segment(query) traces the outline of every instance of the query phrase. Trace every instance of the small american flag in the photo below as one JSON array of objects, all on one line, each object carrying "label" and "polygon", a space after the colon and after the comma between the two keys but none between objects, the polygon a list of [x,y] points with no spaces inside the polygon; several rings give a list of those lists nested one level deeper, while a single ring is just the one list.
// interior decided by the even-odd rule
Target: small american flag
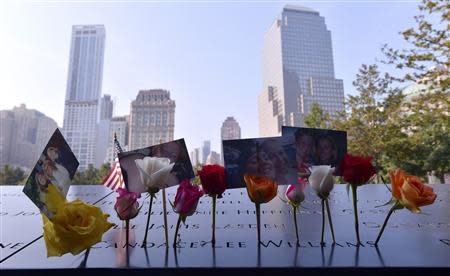
[{"label": "small american flag", "polygon": [[117,139],[117,137],[115,133],[114,136],[114,152],[115,158],[112,167],[106,176],[103,180],[103,185],[115,191],[119,188],[123,188],[125,187],[123,178],[118,157],[118,153],[120,153],[123,151]]}]

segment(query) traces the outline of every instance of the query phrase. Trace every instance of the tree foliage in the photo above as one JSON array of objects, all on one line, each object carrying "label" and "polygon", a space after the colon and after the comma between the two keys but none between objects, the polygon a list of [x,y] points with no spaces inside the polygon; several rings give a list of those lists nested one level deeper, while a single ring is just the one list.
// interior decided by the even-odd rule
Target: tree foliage
[{"label": "tree foliage", "polygon": [[110,165],[109,163],[105,163],[98,169],[94,168],[93,164],[89,164],[87,169],[83,171],[77,171],[74,177],[73,184],[78,185],[90,185],[101,184],[104,178],[107,174],[110,169]]},{"label": "tree foliage", "polygon": [[365,65],[363,64],[358,73],[356,79],[353,83],[358,93],[348,97],[345,103],[345,111],[341,113],[331,123],[332,128],[347,131],[348,148],[349,154],[360,155],[367,155],[374,156],[377,160],[380,155],[385,149],[385,141],[389,139],[389,134],[386,130],[390,114],[394,112],[399,107],[402,97],[400,91],[392,87],[392,79],[386,74],[382,75],[379,70],[377,65]]},{"label": "tree foliage", "polygon": [[331,118],[329,114],[322,109],[319,103],[315,102],[311,105],[311,110],[309,114],[305,116],[304,121],[305,125],[312,128],[320,128],[324,129],[328,128]]},{"label": "tree foliage", "polygon": [[390,137],[386,142],[384,161],[387,167],[399,167],[409,172],[418,175],[423,176],[431,172],[439,178],[443,183],[444,179],[444,174],[450,172],[450,99],[448,94],[436,91],[431,91],[427,93],[420,93],[412,96],[404,101],[400,109],[391,115],[388,129],[394,130],[397,134]]},{"label": "tree foliage", "polygon": [[8,165],[5,165],[1,171],[0,169],[0,185],[23,185],[25,180],[27,176],[24,170],[23,170],[19,167],[14,168]]},{"label": "tree foliage", "polygon": [[419,11],[418,15],[414,17],[416,26],[407,29],[400,33],[409,46],[407,49],[394,49],[385,44],[382,50],[387,58],[384,62],[394,65],[401,73],[399,80],[403,81],[426,82],[434,89],[443,92],[450,90],[450,73],[449,75],[450,63],[449,59],[450,55],[450,0],[422,0],[418,7]]},{"label": "tree foliage", "polygon": [[[385,172],[397,168],[401,168],[412,174],[424,177],[431,172],[443,181],[444,175],[450,172],[450,76],[449,70],[450,44],[450,1],[423,0],[419,5],[419,15],[415,16],[416,26],[400,33],[410,46],[405,49],[393,49],[385,45],[382,50],[386,57],[385,63],[392,65],[401,73],[395,77],[380,72],[377,65],[362,65],[353,83],[358,93],[346,99],[344,112],[331,120],[330,128],[348,131],[348,149],[351,154],[374,156],[377,164]],[[414,87],[412,93],[405,95],[401,92],[405,84],[422,84]]]},{"label": "tree foliage", "polygon": [[[72,184],[79,185],[90,185],[101,184],[104,178],[110,170],[110,163],[105,163],[98,169],[94,168],[93,165],[89,165],[87,169],[83,171],[78,170],[75,174]],[[27,177],[28,176],[24,170],[19,167],[13,167],[9,165],[5,165],[3,169],[0,170],[0,185],[24,185]]]}]

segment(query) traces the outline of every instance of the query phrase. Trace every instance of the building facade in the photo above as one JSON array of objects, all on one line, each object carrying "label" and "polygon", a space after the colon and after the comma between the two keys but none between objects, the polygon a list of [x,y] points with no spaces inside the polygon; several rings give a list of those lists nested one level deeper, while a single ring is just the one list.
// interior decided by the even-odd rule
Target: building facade
[{"label": "building facade", "polygon": [[47,144],[49,139],[58,126],[56,122],[37,110],[27,109],[23,103],[20,107],[15,107],[11,110],[4,110],[0,111],[0,166],[2,167],[7,164],[14,166],[24,167],[30,169],[34,166],[40,154]]},{"label": "building facade", "polygon": [[114,103],[112,100],[110,95],[106,94],[100,98],[100,111],[99,120],[110,120],[113,116],[113,111]]},{"label": "building facade", "polygon": [[130,111],[129,140],[129,146],[130,150],[141,148],[173,140],[174,136],[175,114],[175,101],[170,99],[170,91],[159,89],[152,89],[150,90],[141,90],[134,101],[132,101]]},{"label": "building facade", "polygon": [[222,164],[221,159],[221,155],[218,153],[214,151],[211,151],[207,158],[206,163],[206,165]]},{"label": "building facade", "polygon": [[110,122],[109,129],[107,148],[106,155],[104,162],[105,163],[113,164],[113,162],[116,156],[115,153],[113,138],[115,133],[117,138],[117,139],[120,144],[122,149],[126,151],[128,147],[129,125],[129,116],[119,116],[117,117],[113,117]]},{"label": "building facade", "polygon": [[190,156],[191,163],[193,167],[199,166],[201,164],[200,153],[200,148],[195,148],[193,149],[195,150],[191,151]]},{"label": "building facade", "polygon": [[79,169],[82,170],[86,169],[88,165],[96,163],[96,150],[98,123],[100,115],[100,98],[102,86],[104,56],[105,34],[105,29],[103,25],[77,25],[72,27],[72,33],[69,64],[63,126],[63,132],[72,150],[80,163]]},{"label": "building facade", "polygon": [[239,125],[239,124],[234,117],[227,117],[225,121],[223,123],[221,129],[221,140],[240,139],[241,139],[241,129]]},{"label": "building facade", "polygon": [[263,71],[264,87],[258,98],[259,128],[260,136],[271,136],[280,135],[282,125],[291,126],[303,126],[303,118],[309,114],[312,103],[317,102],[322,109],[332,115],[343,110],[344,96],[343,81],[335,78],[332,49],[331,32],[326,28],[325,19],[316,11],[305,7],[286,5],[279,18],[273,23],[264,37],[263,58]]},{"label": "building facade", "polygon": [[205,164],[209,155],[211,151],[211,142],[208,140],[204,140],[206,141],[203,141],[201,149],[201,163],[204,164]]},{"label": "building facade", "polygon": [[230,116],[226,118],[221,127],[221,155],[220,153],[221,159],[221,163],[223,164],[224,163],[223,158],[223,146],[222,141],[226,140],[237,139],[241,139],[241,129],[239,125],[239,124],[235,118]]}]

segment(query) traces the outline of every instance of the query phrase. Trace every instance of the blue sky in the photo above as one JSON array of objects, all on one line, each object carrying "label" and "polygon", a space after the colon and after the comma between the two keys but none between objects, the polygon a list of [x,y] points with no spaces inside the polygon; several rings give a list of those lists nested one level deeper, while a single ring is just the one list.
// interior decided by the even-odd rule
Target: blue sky
[{"label": "blue sky", "polygon": [[103,84],[103,93],[110,94],[117,100],[115,115],[128,114],[131,101],[135,98],[139,89],[162,88],[170,90],[172,98],[176,100],[175,138],[185,137],[189,149],[200,146],[202,140],[210,139],[214,150],[219,150],[221,124],[227,116],[234,116],[241,125],[243,137],[258,137],[257,96],[262,89],[262,57],[263,35],[286,3],[297,4],[316,9],[324,17],[328,28],[332,33],[333,49],[336,77],[344,80],[344,88],[347,95],[355,92],[351,84],[361,63],[372,63],[381,56],[379,48],[384,42],[396,47],[406,46],[397,33],[413,25],[413,18],[417,10],[418,1],[198,1],[152,1],[148,2],[132,1],[1,1],[0,3],[0,90],[1,94],[0,109],[9,109],[22,103],[40,111],[53,118],[62,126],[69,54],[71,26],[75,24],[104,24],[106,28],[106,45]]}]

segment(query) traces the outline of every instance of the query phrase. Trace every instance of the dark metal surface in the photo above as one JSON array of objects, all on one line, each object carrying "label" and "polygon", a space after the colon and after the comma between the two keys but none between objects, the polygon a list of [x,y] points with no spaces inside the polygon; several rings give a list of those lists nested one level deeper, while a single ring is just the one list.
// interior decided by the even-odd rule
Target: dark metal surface
[{"label": "dark metal surface", "polygon": [[[150,225],[149,239],[146,247],[142,247],[149,200],[144,195],[139,201],[145,203],[138,217],[131,220],[130,245],[125,247],[125,232],[113,209],[115,193],[96,203],[118,225],[106,233],[101,242],[91,248],[90,252],[74,256],[68,254],[60,258],[47,258],[43,239],[39,239],[13,256],[0,264],[2,269],[69,268],[83,267],[92,268],[244,268],[281,268],[285,269],[297,267],[316,268],[372,268],[431,267],[450,268],[450,185],[433,185],[438,195],[435,205],[423,207],[423,214],[413,214],[405,209],[394,212],[377,249],[372,244],[388,211],[389,206],[374,208],[390,200],[390,192],[382,185],[366,185],[359,188],[360,231],[363,244],[358,248],[355,244],[351,199],[347,194],[344,185],[336,185],[330,200],[337,243],[333,247],[328,223],[326,227],[326,243],[324,247],[320,247],[321,221],[320,202],[309,189],[299,217],[300,243],[296,244],[291,207],[277,197],[269,203],[262,205],[262,243],[257,245],[255,208],[248,198],[245,188],[226,191],[222,199],[218,200],[216,222],[216,244],[214,248],[209,241],[211,237],[211,201],[209,197],[202,197],[196,214],[188,218],[180,230],[180,239],[175,250],[171,245],[178,216],[169,210],[169,224],[170,246],[167,250],[164,243],[164,235],[161,196],[154,201]],[[26,243],[42,235],[41,215],[13,216],[17,213],[38,212],[37,208],[22,194],[19,187],[3,187],[1,202],[1,227],[2,259],[17,248],[9,248],[5,245],[17,242]],[[108,194],[109,190],[101,186],[72,186],[70,197],[79,197],[86,201],[94,202]],[[168,189],[168,200],[174,201],[176,187]],[[285,187],[279,187],[279,197],[283,196]]]}]

